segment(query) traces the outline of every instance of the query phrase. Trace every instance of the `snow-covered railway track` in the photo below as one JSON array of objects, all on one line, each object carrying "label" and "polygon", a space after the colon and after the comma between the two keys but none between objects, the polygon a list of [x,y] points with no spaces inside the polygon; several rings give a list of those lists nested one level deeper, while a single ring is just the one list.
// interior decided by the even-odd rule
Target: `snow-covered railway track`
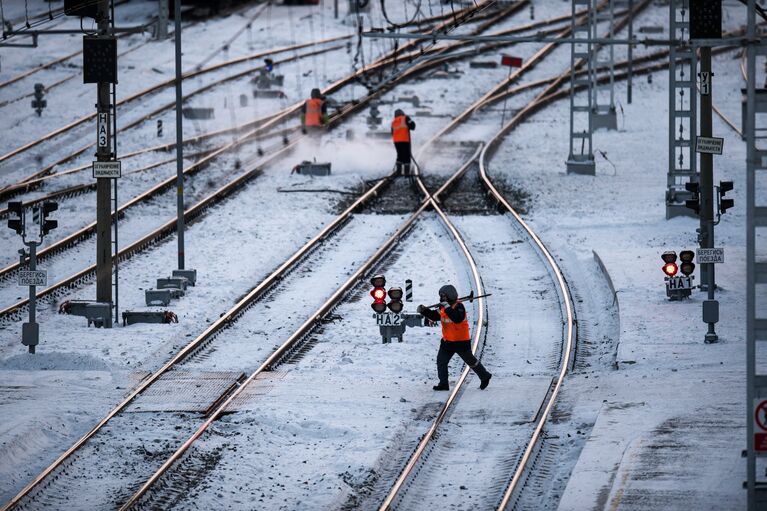
[{"label": "snow-covered railway track", "polygon": [[[349,220],[354,211],[381,192],[392,180],[390,176],[376,184],[267,278],[160,369],[147,378],[117,407],[4,508],[44,505],[57,507],[66,499],[67,505],[104,507],[118,504],[125,495],[125,482],[136,478],[140,467],[147,462],[146,447],[140,439],[121,433],[138,428],[162,443],[161,450],[167,450],[167,445],[189,432],[189,419],[183,412],[217,418],[234,396],[258,373],[272,370],[298,349],[306,336],[321,320],[370,267],[386,255],[427,208],[427,200],[343,286],[284,343],[268,357],[256,373],[243,383],[241,375],[235,371],[199,371],[180,364],[209,344],[217,336],[234,325],[247,310],[276,284],[282,281],[305,257]],[[111,475],[100,482],[98,494],[110,502],[94,500],[96,494],[89,494],[81,504],[73,504],[71,490],[82,484],[86,495],[89,479],[100,474]],[[188,386],[207,378],[219,393],[209,396],[204,389],[193,403],[183,394]],[[169,411],[156,402],[158,393],[166,399],[176,393],[182,405],[172,405],[180,416],[167,415],[162,419],[151,417],[153,411]],[[444,184],[439,193],[449,188],[468,167],[468,162]],[[111,449],[123,454],[115,468],[115,456],[100,456]],[[351,232],[351,237],[358,242],[358,236]],[[88,468],[78,469],[82,462]],[[478,148],[471,161],[480,153]],[[105,485],[110,486],[109,491],[104,491]],[[119,480],[119,486],[110,487]]]},{"label": "snow-covered railway track", "polygon": [[[197,77],[202,77],[226,69],[260,60],[267,57],[311,47],[320,48],[349,38],[351,36],[336,36],[315,41],[274,48],[235,58],[184,73],[183,80],[190,80]],[[45,142],[52,142],[66,135],[70,135],[75,130],[94,120],[97,115],[92,112],[0,156],[0,163],[9,164],[27,156],[30,150]],[[5,200],[14,193],[25,190],[24,184],[51,173],[59,166],[72,160],[94,146],[96,142],[90,142],[57,158],[34,172],[0,188],[0,199]],[[115,107],[122,107],[134,103],[143,104],[148,98],[174,85],[174,79],[168,79],[146,88],[118,101]],[[260,63],[232,76],[214,77],[210,83],[194,93],[201,92],[254,72],[263,67]],[[129,125],[120,127],[121,133],[131,127],[137,126],[158,113],[174,106],[167,104],[148,113],[139,114]],[[312,56],[315,52],[310,52],[303,56]],[[296,56],[285,60],[295,60]],[[260,121],[255,121],[255,126]]]},{"label": "snow-covered railway track", "polygon": [[[178,361],[183,359],[219,330],[226,327],[235,317],[261,296],[271,286],[285,276],[302,257],[342,224],[352,212],[371,197],[376,195],[390,180],[390,176],[376,184],[341,215],[318,234],[272,274],[237,303],[234,308],[225,314],[193,342],[188,345],[158,371],[146,379],[119,405],[114,409],[96,426],[48,467],[13,499],[5,505],[3,509],[13,508],[28,497],[32,491],[44,481],[59,479],[52,475],[60,470],[66,471],[65,466],[82,447],[115,416],[128,406],[132,401]],[[343,114],[349,114],[357,110],[364,102],[344,108]],[[230,182],[226,187],[230,193],[243,183]],[[256,167],[241,177],[248,179],[258,172]],[[172,226],[170,221],[166,227],[172,231]],[[198,203],[195,208],[204,206]],[[145,237],[144,242],[150,242]]]},{"label": "snow-covered railway track", "polygon": [[[229,183],[188,210],[187,214],[197,215],[204,209],[227,196],[230,192],[253,178],[256,174],[253,170],[271,161],[292,147],[301,137],[297,140],[269,155],[253,165],[246,166],[247,170]],[[440,64],[435,58],[410,67],[359,102],[346,106],[339,114],[339,119],[358,110],[370,100],[401,81]],[[192,175],[207,165],[215,158],[226,153],[233,145],[262,134],[282,120],[282,113],[243,136],[236,141],[213,151],[184,170],[185,174]],[[95,229],[95,222],[38,251],[38,262],[76,246],[83,241],[91,237]],[[121,260],[125,259],[162,239],[174,230],[172,218],[166,223],[122,249],[116,257]],[[39,299],[55,297],[90,278],[96,266],[91,266],[74,273],[38,293]],[[176,177],[169,177],[149,190],[130,200],[118,208],[118,214],[123,215],[131,208],[140,204],[171,188]],[[331,85],[325,92],[331,92],[348,83],[363,72],[376,69],[391,62],[392,55],[386,55],[362,70]],[[0,310],[0,319],[16,315],[21,312],[29,300],[23,299]],[[511,80],[534,65],[543,54],[534,57],[519,71],[497,86],[494,91],[500,90]],[[13,277],[21,267],[17,262],[0,270],[0,280],[7,280]],[[451,45],[435,51],[444,52],[456,46]],[[539,24],[522,27],[519,30],[527,30]],[[411,49],[404,45],[399,51]],[[441,30],[446,28],[438,25],[437,29]],[[297,105],[288,109],[293,110]]]},{"label": "snow-covered railway track", "polygon": [[[44,167],[31,176],[24,177],[16,183],[0,188],[0,201],[31,192],[58,177],[66,176],[90,169],[90,163],[82,164],[70,169],[54,171],[57,167],[83,153],[92,143]],[[185,144],[195,144],[206,139],[244,130],[261,125],[275,118],[282,120],[294,113],[300,105],[297,103],[275,114],[238,126],[196,136],[185,140]],[[467,58],[466,54],[451,53],[469,45],[465,42],[459,41],[443,46],[432,46],[426,49],[425,55],[446,54],[421,67],[421,71],[456,60]],[[471,23],[486,19],[472,33],[481,33],[494,23],[518,11],[526,4],[526,0],[522,0],[507,7],[500,12],[483,12],[471,19]],[[423,55],[415,50],[408,53],[408,45],[404,45],[386,58],[380,59],[350,78],[354,79],[363,74],[376,71],[396,61],[393,54],[401,61],[413,59]],[[509,35],[523,33],[542,28],[557,25],[568,20],[568,16],[559,16],[552,18],[530,23],[493,33],[492,35]],[[253,71],[250,69],[215,81],[185,96],[185,100],[228,81],[234,80]],[[74,196],[89,190],[90,182],[75,187],[70,184],[65,189],[52,192],[51,197]],[[132,151],[123,155],[120,159],[125,160],[148,153],[168,150],[173,144],[164,144],[159,146]],[[170,103],[160,107],[122,127],[122,131],[141,124],[147,119],[174,106]],[[299,49],[311,43],[264,51],[245,58],[252,60],[264,55]],[[158,87],[167,86],[169,82],[164,82],[123,100],[119,103],[131,101],[149,93],[156,92]],[[327,47],[280,61],[276,63],[285,63],[321,52],[331,51],[337,47]],[[508,43],[491,43],[478,49],[477,53],[485,53],[508,45]],[[351,81],[347,78],[328,88],[328,93],[333,92]],[[29,207],[48,198],[39,196],[26,202],[24,207]],[[537,32],[546,35],[560,33],[561,27]],[[205,72],[209,69],[216,70],[216,66],[196,70],[189,77]],[[336,41],[343,38],[331,38],[313,43],[317,45]],[[135,170],[139,172],[159,165],[154,163]],[[243,61],[243,57],[227,61],[233,65]],[[69,125],[73,127],[89,118],[87,116]],[[7,210],[0,208],[0,216],[7,214]],[[226,61],[217,66],[227,65]]]}]

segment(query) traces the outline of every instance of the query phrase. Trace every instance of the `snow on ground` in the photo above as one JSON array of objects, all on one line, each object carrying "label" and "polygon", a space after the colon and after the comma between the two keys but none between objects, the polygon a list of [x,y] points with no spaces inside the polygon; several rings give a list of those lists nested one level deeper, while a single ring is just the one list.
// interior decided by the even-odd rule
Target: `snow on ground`
[{"label": "snow on ground", "polygon": [[[507,138],[489,166],[491,174],[530,194],[528,218],[560,262],[576,295],[580,331],[577,364],[565,385],[546,435],[540,463],[550,476],[530,482],[541,493],[521,503],[532,509],[743,509],[743,439],[745,148],[737,135],[715,117],[713,134],[725,137],[725,154],[715,158],[716,180],[733,179],[736,204],[717,228],[717,243],[725,247],[727,263],[717,268],[722,310],[718,344],[704,345],[699,291],[687,302],[666,301],[659,253],[695,247],[695,219],[665,220],[667,74],[634,81],[634,104],[625,103],[625,84],[617,85],[620,131],[596,133],[597,177],[566,176],[568,102],[562,101],[541,111]],[[189,226],[187,265],[200,271],[200,283],[173,307],[180,315],[179,325],[140,325],[108,331],[85,328],[83,318],[56,316],[52,304],[40,310],[42,343],[34,357],[22,352],[18,323],[0,327],[0,499],[3,503],[110,409],[134,384],[207,326],[327,222],[336,203],[332,194],[280,193],[278,189],[325,187],[346,191],[389,170],[392,156],[388,140],[364,141],[365,112],[347,123],[355,142],[346,141],[346,126],[328,135],[322,145],[304,144],[287,159],[267,169],[251,186]],[[381,345],[369,315],[366,286],[335,312],[342,317],[313,334],[317,342],[302,360],[258,380],[189,455],[208,464],[205,478],[174,503],[181,508],[253,507],[307,509],[355,507],[394,474],[428,424],[442,396],[431,393],[438,332],[428,329],[409,330],[403,344]],[[485,364],[496,375],[487,392],[478,393],[472,380],[451,420],[477,426],[473,418],[510,394],[513,412],[502,420],[525,420],[539,393],[537,382],[555,357],[554,346],[538,344],[548,328],[531,309],[508,304],[517,279],[534,288],[527,271],[510,272],[502,255],[514,236],[504,217],[465,217],[457,221],[476,256],[491,297]],[[250,318],[227,332],[231,343],[187,364],[198,371],[248,371],[267,348],[278,343],[372,246],[371,226],[383,236],[400,218],[362,216],[327,251],[342,251],[290,277],[281,291],[254,309]],[[437,130],[452,116],[504,77],[502,70],[474,71],[465,62],[456,65],[460,79],[412,81],[381,98],[385,124],[395,107],[417,110],[416,146]],[[433,301],[436,289],[447,279],[468,287],[465,266],[436,219],[423,220],[384,269],[391,284],[414,278],[416,303]],[[455,478],[442,494],[414,493],[424,507],[472,508],[489,466],[518,453],[497,453],[460,464],[448,461],[471,450],[469,442],[483,433],[481,428],[457,432],[447,428],[441,458]],[[28,100],[11,103],[0,146],[2,153],[91,111],[88,89],[75,79],[56,89],[42,118],[29,115]],[[246,35],[228,56],[351,31],[332,20],[332,3],[321,8],[270,9],[271,30],[256,21],[252,43]],[[176,266],[174,238],[121,266],[122,307],[140,308],[144,289]],[[152,42],[126,55],[119,95],[125,95],[172,76],[172,60]],[[286,68],[290,100],[348,70],[351,56],[340,51]],[[136,464],[170,450],[188,432],[170,429],[169,422],[145,423],[141,431],[156,431],[157,449],[120,426],[139,424],[136,416],[114,425]],[[742,82],[735,53],[715,57],[714,102],[737,122]],[[23,70],[80,48],[42,37],[40,50],[3,50],[0,82]],[[216,19],[191,25],[185,38],[194,64],[227,38],[231,20]],[[501,126],[498,104],[450,135],[454,140],[481,140]],[[37,79],[54,82],[70,75],[70,66],[62,65],[3,89],[0,102],[27,94]],[[313,158],[333,160],[333,176],[326,180],[287,175],[293,162]],[[560,48],[524,81],[556,75],[569,66],[568,48]],[[226,91],[199,101],[198,106],[216,105],[222,127],[233,122],[221,103],[239,94]],[[148,203],[134,216],[134,236],[147,226],[141,224],[167,208]],[[120,480],[133,475],[130,465],[114,472],[105,464],[105,485],[126,491]],[[150,2],[129,2],[123,9],[125,24],[141,21]],[[664,24],[668,7],[652,5],[636,25]],[[537,19],[569,11],[569,3],[536,3]],[[147,123],[125,140],[139,147],[147,139],[154,145],[153,123]],[[426,172],[445,175],[451,168],[442,157],[426,161]],[[277,334],[268,334],[258,318],[279,322],[283,314],[291,315]],[[591,252],[601,257],[618,293],[616,302]],[[733,3],[724,19],[729,29],[739,23],[741,10]],[[354,251],[343,252],[341,242],[349,237],[361,240]],[[167,102],[173,91],[165,91],[141,109]],[[71,299],[92,297],[92,284],[72,293]],[[89,260],[93,248],[86,244],[72,259]],[[533,93],[508,101],[511,110],[520,108]],[[15,258],[3,234],[3,262]],[[526,44],[513,50],[530,56],[538,47]],[[362,94],[358,86],[338,94],[345,99]],[[417,109],[404,100],[415,94],[422,99]],[[99,486],[82,495],[93,505]],[[187,122],[188,135],[208,130]],[[166,141],[172,137],[170,115],[166,113]],[[238,27],[247,22],[244,10],[234,18]],[[0,175],[22,169],[0,164]],[[502,26],[527,21],[524,12]],[[461,366],[455,358],[451,365],[453,380]],[[132,36],[125,44],[140,44],[143,36]],[[80,142],[91,141],[86,127]]]},{"label": "snow on ground", "polygon": [[[513,132],[491,164],[491,176],[502,176],[532,193],[530,221],[562,263],[576,291],[583,286],[580,268],[594,265],[592,249],[602,258],[615,286],[620,307],[620,331],[615,343],[617,371],[590,359],[567,380],[557,413],[570,418],[550,427],[549,436],[578,437],[583,451],[571,451],[569,461],[558,464],[557,476],[564,482],[572,469],[559,509],[731,509],[744,507],[745,495],[740,485],[746,474],[740,456],[745,434],[743,397],[744,339],[744,222],[745,150],[741,138],[715,116],[714,134],[725,138],[725,155],[715,158],[715,180],[734,180],[736,207],[728,212],[717,229],[717,246],[725,246],[728,263],[717,268],[721,305],[720,344],[704,345],[705,324],[701,322],[701,302],[706,296],[697,291],[689,301],[668,302],[665,296],[660,256],[663,251],[695,248],[696,219],[686,218],[665,219],[664,191],[667,162],[667,110],[666,73],[658,73],[651,85],[645,79],[635,80],[634,104],[625,106],[624,131],[596,133],[594,144],[610,161],[597,154],[597,177],[566,175],[563,169],[567,153],[567,102],[559,102]],[[713,60],[718,79],[714,87],[714,102],[730,112],[738,108],[739,94],[731,94],[742,86],[737,60],[726,54]],[[619,97],[626,97],[623,83],[618,88]],[[601,331],[598,324],[592,326],[595,338]]]}]

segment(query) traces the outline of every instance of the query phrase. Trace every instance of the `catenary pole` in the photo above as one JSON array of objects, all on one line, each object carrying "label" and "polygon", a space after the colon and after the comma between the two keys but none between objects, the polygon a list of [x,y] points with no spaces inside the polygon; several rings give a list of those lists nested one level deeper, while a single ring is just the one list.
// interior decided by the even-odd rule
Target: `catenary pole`
[{"label": "catenary pole", "polygon": [[182,97],[181,43],[181,13],[180,0],[174,1],[175,25],[175,32],[174,36],[175,44],[175,81],[176,103],[176,158],[177,180],[177,229],[178,251],[178,269],[185,269],[184,238],[185,223],[184,220],[184,185],[183,162]]}]

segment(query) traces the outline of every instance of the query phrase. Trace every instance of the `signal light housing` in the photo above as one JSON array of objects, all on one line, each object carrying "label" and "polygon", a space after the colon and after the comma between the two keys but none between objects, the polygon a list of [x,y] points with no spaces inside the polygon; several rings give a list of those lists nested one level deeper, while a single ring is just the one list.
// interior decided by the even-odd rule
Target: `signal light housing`
[{"label": "signal light housing", "polygon": [[42,216],[41,233],[43,236],[47,234],[52,230],[58,228],[58,221],[51,219],[47,219],[47,216],[54,211],[58,210],[58,203],[50,201],[43,202],[42,211]]},{"label": "signal light housing", "polygon": [[682,262],[679,268],[682,274],[686,276],[690,275],[695,271],[695,265],[693,261],[695,254],[692,250],[685,250],[680,252],[679,257]]},{"label": "signal light housing", "polygon": [[402,289],[398,287],[393,287],[389,289],[388,294],[390,301],[388,307],[391,311],[395,313],[399,313],[403,310],[404,306],[402,301],[403,293]]},{"label": "signal light housing", "polygon": [[724,197],[726,193],[733,190],[734,186],[732,181],[720,181],[719,190],[720,201],[719,202],[719,213],[724,214],[727,209],[734,207],[734,199],[725,199]]},{"label": "signal light housing", "polygon": [[[23,234],[24,230],[23,217],[23,206],[22,202],[18,201],[8,202],[9,219],[7,224],[9,228],[15,230],[17,234]],[[15,215],[18,218],[11,218]]]},{"label": "signal light housing", "polygon": [[372,276],[370,283],[374,288],[370,291],[370,295],[373,297],[374,301],[371,305],[371,308],[377,313],[381,313],[385,312],[387,308],[386,299],[387,294],[385,288],[384,288],[386,280],[384,276],[380,274]]},{"label": "signal light housing", "polygon": [[376,274],[371,278],[370,282],[373,287],[384,287],[386,283],[386,280],[383,274]]},{"label": "signal light housing", "polygon": [[676,263],[677,259],[677,255],[675,251],[665,251],[661,256],[661,258],[665,263],[661,269],[667,276],[672,277],[676,275],[678,268]]},{"label": "signal light housing", "polygon": [[684,184],[686,190],[692,193],[692,198],[685,201],[685,205],[686,207],[695,211],[696,215],[700,215],[700,187],[699,183],[695,182],[688,182]]},{"label": "signal light housing", "polygon": [[666,251],[662,254],[661,255],[661,259],[666,263],[675,263],[677,259],[677,255],[675,251]]}]

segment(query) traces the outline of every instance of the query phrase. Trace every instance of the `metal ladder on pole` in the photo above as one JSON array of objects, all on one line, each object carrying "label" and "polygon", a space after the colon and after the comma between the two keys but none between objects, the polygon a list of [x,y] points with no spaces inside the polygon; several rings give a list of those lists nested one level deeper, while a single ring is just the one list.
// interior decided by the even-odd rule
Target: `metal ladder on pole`
[{"label": "metal ladder on pole", "polygon": [[[596,25],[593,20],[596,15],[596,8],[593,0],[571,0],[571,37],[575,40],[583,40],[583,42],[571,42],[570,111],[570,130],[569,153],[566,165],[567,173],[595,175],[595,164],[592,146],[592,94],[596,80],[592,56],[592,38],[596,35],[592,31]],[[585,59],[587,68],[586,78],[578,78],[576,74],[576,64],[581,59]],[[583,25],[578,25],[576,15],[580,7],[585,7],[588,11],[588,22]],[[575,87],[587,87],[586,91],[578,92]]]},{"label": "metal ladder on pole", "polygon": [[746,105],[744,118],[747,153],[746,207],[747,211],[746,270],[746,296],[747,318],[746,338],[747,346],[747,394],[746,398],[747,442],[747,510],[752,511],[767,509],[767,479],[764,475],[767,462],[767,429],[756,424],[758,417],[762,419],[760,424],[764,424],[767,414],[764,410],[767,399],[767,374],[757,370],[757,347],[763,353],[767,346],[767,250],[763,243],[757,244],[757,237],[763,239],[767,233],[767,155],[767,88],[756,88],[756,57],[767,55],[767,40],[757,38],[755,14],[755,0],[748,0],[748,39],[753,42],[747,46],[747,72]]},{"label": "metal ladder on pole", "polygon": [[[617,116],[615,104],[615,72],[614,45],[610,44],[606,45],[599,44],[594,46],[590,56],[593,60],[594,78],[592,93],[593,97],[592,118],[591,123],[594,130],[601,128],[617,130]],[[590,20],[593,24],[591,33],[596,37],[599,32],[598,28],[599,22],[606,22],[609,27],[607,37],[613,39],[615,35],[614,31],[615,9],[614,0],[608,0],[606,8],[601,11],[597,9],[597,0],[594,0],[591,8],[595,14]],[[609,79],[605,84],[599,84],[599,75],[606,75]]]},{"label": "metal ladder on pole", "polygon": [[[668,166],[666,200],[666,219],[682,215],[695,216],[694,210],[685,207],[685,201],[693,196],[685,189],[685,182],[698,182],[697,159],[694,144],[694,135],[697,131],[697,90],[696,86],[697,68],[696,49],[689,43],[678,46],[671,45],[669,57],[669,125]],[[689,0],[669,0],[670,13],[669,36],[672,40],[689,41]]]}]

